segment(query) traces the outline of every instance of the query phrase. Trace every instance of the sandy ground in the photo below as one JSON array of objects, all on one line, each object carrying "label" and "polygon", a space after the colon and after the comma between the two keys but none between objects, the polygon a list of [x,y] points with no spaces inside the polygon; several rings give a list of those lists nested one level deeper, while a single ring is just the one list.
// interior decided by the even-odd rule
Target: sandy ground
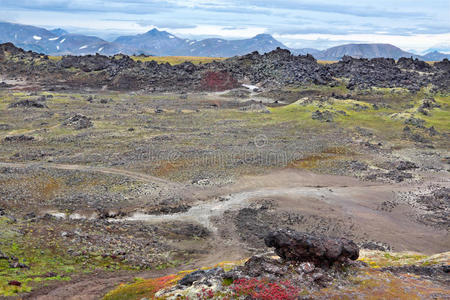
[{"label": "sandy ground", "polygon": [[[396,251],[416,251],[429,254],[443,252],[449,250],[450,240],[447,232],[415,222],[410,216],[410,208],[401,206],[389,212],[378,209],[383,201],[392,200],[396,192],[410,190],[421,185],[407,184],[385,184],[362,182],[350,177],[321,175],[295,170],[279,170],[260,176],[250,176],[241,178],[237,183],[220,188],[208,189],[200,189],[194,192],[195,196],[202,200],[187,212],[161,216],[142,215],[128,216],[128,220],[138,220],[142,222],[154,222],[177,219],[201,223],[215,232],[213,247],[208,254],[188,265],[162,271],[147,271],[140,274],[123,272],[112,277],[108,274],[93,274],[56,287],[48,287],[34,292],[27,298],[32,299],[98,299],[108,291],[120,283],[129,281],[136,277],[150,278],[172,273],[178,270],[213,265],[219,261],[234,260],[244,257],[248,252],[235,235],[225,240],[217,233],[229,226],[224,216],[229,212],[248,207],[256,200],[269,199],[275,204],[275,210],[347,221],[350,229],[355,237],[379,241],[389,245]],[[449,186],[448,176],[440,177],[440,183]],[[137,174],[120,171],[122,175],[136,177]],[[217,201],[218,196],[223,196],[227,200]],[[218,219],[220,222],[211,222],[210,218]],[[102,168],[99,172],[109,171]],[[204,201],[208,198],[215,200]]]}]

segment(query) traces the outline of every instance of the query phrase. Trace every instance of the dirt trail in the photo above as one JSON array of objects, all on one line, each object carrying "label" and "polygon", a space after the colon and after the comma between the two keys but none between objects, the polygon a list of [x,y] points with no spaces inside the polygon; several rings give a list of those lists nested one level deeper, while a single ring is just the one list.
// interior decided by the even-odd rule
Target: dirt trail
[{"label": "dirt trail", "polygon": [[18,168],[22,168],[37,167],[51,169],[67,170],[71,170],[91,172],[97,172],[107,174],[118,175],[145,182],[152,183],[156,183],[165,185],[169,187],[183,187],[183,185],[178,183],[173,182],[149,175],[137,172],[114,168],[104,167],[89,166],[73,164],[66,164],[44,163],[41,162],[37,163],[18,163],[0,162],[0,167]]}]

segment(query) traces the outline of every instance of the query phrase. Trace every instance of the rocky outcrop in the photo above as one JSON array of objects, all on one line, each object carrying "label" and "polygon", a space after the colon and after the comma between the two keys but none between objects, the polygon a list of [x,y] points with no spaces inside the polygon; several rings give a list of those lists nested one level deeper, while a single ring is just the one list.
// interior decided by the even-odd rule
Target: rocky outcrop
[{"label": "rocky outcrop", "polygon": [[231,58],[222,62],[211,63],[211,67],[222,69],[224,68],[233,74],[233,76],[239,80],[247,79],[253,84],[259,83],[261,86],[270,87],[282,85],[315,83],[313,84],[326,84],[332,82],[332,77],[328,70],[317,62],[311,55],[299,56],[292,55],[288,50],[278,48],[278,49],[262,55],[257,52],[255,52],[242,56]]},{"label": "rocky outcrop", "polygon": [[359,248],[354,242],[344,238],[330,238],[323,236],[316,236],[306,233],[297,232],[290,230],[279,230],[268,235],[265,239],[266,246],[275,248],[275,253],[285,260],[289,261],[306,262],[312,262],[318,265],[331,265],[337,262],[341,263],[350,260],[356,260],[359,256]]},{"label": "rocky outcrop", "polygon": [[398,61],[383,58],[365,59],[357,59],[347,56],[343,57],[341,61],[328,65],[319,64],[312,55],[296,56],[287,50],[279,48],[263,55],[256,52],[206,64],[195,65],[189,62],[177,65],[159,64],[154,61],[143,62],[137,61],[126,55],[116,55],[111,57],[100,55],[74,56],[65,56],[60,60],[53,60],[44,55],[20,49],[11,44],[0,44],[0,74],[13,78],[20,77],[32,82],[36,82],[53,89],[57,88],[90,87],[101,88],[106,87],[116,90],[136,90],[143,89],[151,91],[221,91],[238,87],[245,82],[265,88],[279,88],[280,86],[309,84],[326,85],[336,85],[345,80],[349,89],[377,87],[402,87],[414,91],[431,84],[441,90],[448,90],[450,81],[450,64],[447,59],[432,66],[417,59],[403,58]]}]

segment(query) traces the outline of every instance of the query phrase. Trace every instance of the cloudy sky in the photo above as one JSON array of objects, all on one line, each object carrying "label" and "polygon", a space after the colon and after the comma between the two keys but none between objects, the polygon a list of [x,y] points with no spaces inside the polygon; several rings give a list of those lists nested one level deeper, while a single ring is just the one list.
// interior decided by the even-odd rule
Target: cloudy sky
[{"label": "cloudy sky", "polygon": [[450,49],[450,0],[419,0],[415,1],[397,0],[360,0],[356,1],[342,0],[337,1],[323,0],[249,0],[120,0],[0,0],[0,20],[45,27],[50,29],[60,27],[73,32],[97,35],[110,40],[117,35],[143,33],[155,27],[165,30],[184,38],[222,37],[231,39],[248,38],[260,33],[268,33],[289,46],[295,48],[311,47],[321,49],[340,44],[353,42],[390,43],[407,50],[413,50],[419,53],[436,45],[443,49]]}]

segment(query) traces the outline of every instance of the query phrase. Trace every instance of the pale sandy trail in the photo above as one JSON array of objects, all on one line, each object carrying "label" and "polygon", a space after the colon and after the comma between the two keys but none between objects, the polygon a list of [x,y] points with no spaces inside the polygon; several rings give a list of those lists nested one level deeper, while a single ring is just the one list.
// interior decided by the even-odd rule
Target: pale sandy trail
[{"label": "pale sandy trail", "polygon": [[96,172],[105,174],[118,175],[148,183],[156,183],[165,185],[171,187],[183,187],[183,185],[178,183],[173,182],[157,177],[137,172],[120,169],[116,168],[104,167],[90,166],[74,164],[67,164],[45,163],[40,162],[38,163],[20,163],[0,162],[0,167],[18,168],[22,168],[37,167],[47,169],[69,170],[91,172]]}]

